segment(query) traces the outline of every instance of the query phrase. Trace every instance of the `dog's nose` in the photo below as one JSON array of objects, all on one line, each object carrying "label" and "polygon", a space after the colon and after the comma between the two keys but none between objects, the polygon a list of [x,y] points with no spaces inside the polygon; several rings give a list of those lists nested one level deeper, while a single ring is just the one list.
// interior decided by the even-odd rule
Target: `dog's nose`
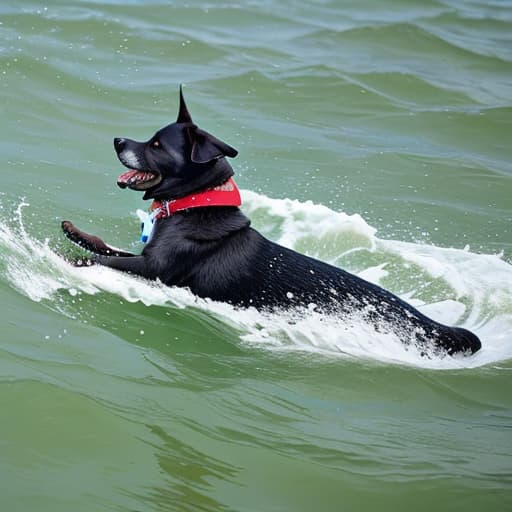
[{"label": "dog's nose", "polygon": [[114,138],[114,146],[116,150],[116,151],[120,152],[122,150],[125,143],[125,139],[123,138]]}]

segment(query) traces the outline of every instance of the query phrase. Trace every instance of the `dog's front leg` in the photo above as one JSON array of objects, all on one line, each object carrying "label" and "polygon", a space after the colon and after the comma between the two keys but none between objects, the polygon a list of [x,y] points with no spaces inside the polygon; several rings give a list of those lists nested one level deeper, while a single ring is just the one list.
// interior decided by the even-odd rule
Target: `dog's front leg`
[{"label": "dog's front leg", "polygon": [[136,255],[110,246],[98,237],[84,232],[75,227],[70,221],[63,221],[61,225],[63,231],[67,238],[71,240],[72,242],[89,251],[97,255],[132,257]]},{"label": "dog's front leg", "polygon": [[143,256],[116,256],[94,255],[92,259],[92,263],[98,264],[129,273],[150,279],[155,279],[156,277],[147,264],[147,259]]}]

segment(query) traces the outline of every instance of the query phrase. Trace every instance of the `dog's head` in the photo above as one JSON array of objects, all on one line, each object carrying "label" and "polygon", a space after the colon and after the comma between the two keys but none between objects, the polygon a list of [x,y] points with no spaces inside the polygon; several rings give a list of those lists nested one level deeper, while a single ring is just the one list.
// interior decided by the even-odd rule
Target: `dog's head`
[{"label": "dog's head", "polygon": [[146,142],[139,142],[125,138],[114,138],[114,146],[119,159],[129,170],[119,176],[117,183],[121,187],[145,192],[144,199],[175,199],[194,192],[214,187],[223,183],[233,175],[233,171],[225,157],[234,157],[238,154],[235,149],[195,125],[189,113],[180,87],[180,106],[177,121],[161,129]]}]

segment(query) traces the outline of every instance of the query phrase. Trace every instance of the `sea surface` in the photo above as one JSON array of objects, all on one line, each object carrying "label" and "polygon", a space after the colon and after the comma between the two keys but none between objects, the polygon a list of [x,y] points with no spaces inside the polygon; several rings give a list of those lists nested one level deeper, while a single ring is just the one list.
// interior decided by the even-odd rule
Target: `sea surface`
[{"label": "sea surface", "polygon": [[[272,1],[202,2],[59,0],[45,2],[3,0],[0,4],[0,455],[0,509],[5,512],[198,511],[512,511],[512,0],[449,0]],[[115,179],[123,170],[112,149],[113,136],[144,140],[176,118],[180,83],[195,123],[240,150],[232,163],[252,225],[273,240],[346,269],[390,289],[438,320],[472,329],[481,337],[483,348],[473,356],[425,356],[395,336],[378,333],[364,323],[325,316],[313,310],[301,319],[292,313],[264,314],[196,298],[188,290],[171,288],[101,267],[74,268],[65,260],[80,254],[59,232],[63,218],[125,250],[141,251],[136,210],[148,206],[137,192],[118,189]]]}]

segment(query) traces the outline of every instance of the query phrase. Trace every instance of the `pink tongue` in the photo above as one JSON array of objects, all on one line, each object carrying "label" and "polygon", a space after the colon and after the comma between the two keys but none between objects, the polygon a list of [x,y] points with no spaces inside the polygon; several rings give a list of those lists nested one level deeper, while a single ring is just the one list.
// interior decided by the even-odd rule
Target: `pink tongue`
[{"label": "pink tongue", "polygon": [[139,174],[141,179],[143,177],[145,173],[140,171],[134,170],[130,170],[126,172],[125,172],[118,177],[118,183],[127,183],[134,177]]}]

